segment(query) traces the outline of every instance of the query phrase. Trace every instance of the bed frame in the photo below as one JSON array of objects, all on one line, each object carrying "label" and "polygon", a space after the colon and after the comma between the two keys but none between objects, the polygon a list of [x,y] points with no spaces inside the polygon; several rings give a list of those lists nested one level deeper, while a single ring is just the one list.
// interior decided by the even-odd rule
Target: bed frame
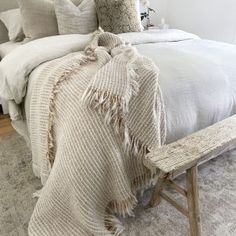
[{"label": "bed frame", "polygon": [[[18,8],[18,4],[17,4],[16,0],[0,0],[0,12],[6,11],[11,9]],[[5,42],[9,41],[7,32],[6,28],[2,22],[0,20],[0,44]]]}]

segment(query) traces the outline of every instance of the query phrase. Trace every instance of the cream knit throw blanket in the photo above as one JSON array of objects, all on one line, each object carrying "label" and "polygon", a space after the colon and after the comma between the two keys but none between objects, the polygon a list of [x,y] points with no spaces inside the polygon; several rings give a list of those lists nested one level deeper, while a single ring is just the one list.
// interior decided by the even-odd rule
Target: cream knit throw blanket
[{"label": "cream knit throw blanket", "polygon": [[29,128],[31,135],[33,158],[40,167],[40,176],[44,185],[29,225],[29,235],[46,236],[74,235],[79,236],[106,235],[119,235],[123,229],[115,215],[132,215],[132,211],[137,202],[136,195],[137,189],[149,186],[153,177],[149,170],[143,166],[144,155],[150,150],[164,142],[166,130],[164,108],[161,93],[158,82],[158,68],[148,59],[138,54],[133,47],[124,43],[119,37],[109,33],[102,33],[97,35],[83,53],[73,53],[63,58],[52,61],[43,71],[34,89],[32,97]]}]

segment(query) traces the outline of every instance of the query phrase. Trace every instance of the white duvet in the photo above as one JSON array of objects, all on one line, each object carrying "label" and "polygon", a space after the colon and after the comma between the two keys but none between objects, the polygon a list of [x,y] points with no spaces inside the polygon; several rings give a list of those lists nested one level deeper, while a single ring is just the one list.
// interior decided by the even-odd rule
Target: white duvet
[{"label": "white duvet", "polygon": [[[232,45],[199,39],[197,36],[176,30],[168,30],[164,31],[156,31],[136,33],[129,33],[120,35],[123,39],[135,45],[140,53],[152,59],[160,69],[160,83],[164,98],[166,109],[168,129],[167,136],[167,142],[171,142],[195,131],[210,125],[231,115],[236,113],[236,46]],[[65,55],[74,51],[82,50],[87,43],[91,41],[91,35],[81,37],[81,35],[69,35],[65,36],[56,36],[34,41],[18,48],[5,57],[0,64],[0,96],[17,104],[21,103],[26,93],[26,88],[29,78],[31,88],[37,77],[37,72],[43,67],[42,63]],[[30,100],[30,91],[27,99]]]},{"label": "white duvet", "polygon": [[0,96],[6,100],[13,100],[16,104],[20,104],[26,93],[26,89],[30,73],[38,66],[43,63],[66,55],[70,53],[83,50],[93,37],[91,33],[88,35],[69,35],[53,36],[40,39],[29,42],[18,47],[13,51],[8,54],[0,63]]},{"label": "white duvet", "polygon": [[189,134],[206,127],[212,124],[236,113],[236,46],[212,41],[200,40],[187,40],[187,41],[167,43],[141,44],[136,46],[139,52],[151,58],[157,64],[160,69],[160,84],[163,94],[166,107],[167,121],[168,127],[167,142],[172,142]]}]

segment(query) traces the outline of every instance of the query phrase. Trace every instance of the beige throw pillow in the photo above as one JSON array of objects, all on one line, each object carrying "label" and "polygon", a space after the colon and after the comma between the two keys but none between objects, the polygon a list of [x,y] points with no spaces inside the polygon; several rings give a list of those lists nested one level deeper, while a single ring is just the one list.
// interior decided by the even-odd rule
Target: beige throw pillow
[{"label": "beige throw pillow", "polygon": [[4,24],[6,27],[8,31],[9,40],[12,41],[22,41],[24,37],[24,35],[22,25],[22,21],[20,11],[20,9],[14,9],[10,10],[0,13],[0,19]]},{"label": "beige throw pillow", "polygon": [[98,25],[95,5],[94,0],[86,0],[82,1],[82,3],[77,6],[70,1],[72,0],[55,0],[55,10],[58,24],[59,34],[87,34],[95,31],[98,27]]},{"label": "beige throw pillow", "polygon": [[[59,34],[58,33],[58,29],[54,6],[54,1],[52,0],[17,0],[21,11],[23,24],[23,29],[26,37],[30,39],[34,39],[44,37],[50,36]],[[73,0],[73,1],[77,6],[83,0]]]},{"label": "beige throw pillow", "polygon": [[101,28],[105,31],[111,32],[116,34],[128,32],[134,32],[141,31],[140,18],[140,17],[137,11],[137,4],[136,0],[95,0],[98,17]]}]

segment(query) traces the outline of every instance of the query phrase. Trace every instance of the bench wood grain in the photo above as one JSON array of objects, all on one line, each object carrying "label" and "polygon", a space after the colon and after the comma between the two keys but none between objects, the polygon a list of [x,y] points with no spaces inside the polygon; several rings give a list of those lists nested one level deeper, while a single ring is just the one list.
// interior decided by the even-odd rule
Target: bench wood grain
[{"label": "bench wood grain", "polygon": [[[175,142],[161,147],[151,151],[145,158],[144,165],[152,170],[159,170],[160,174],[156,186],[149,204],[151,208],[160,204],[162,198],[168,202],[183,214],[189,218],[191,236],[200,236],[201,234],[200,214],[199,205],[199,197],[197,179],[197,166],[201,163],[216,157],[223,153],[223,152],[236,146],[236,114],[226,119]],[[166,184],[177,192],[186,197],[187,201],[187,207],[183,206],[165,192],[165,188]],[[184,172],[186,175],[186,189],[180,186],[172,180],[177,175]]]}]

